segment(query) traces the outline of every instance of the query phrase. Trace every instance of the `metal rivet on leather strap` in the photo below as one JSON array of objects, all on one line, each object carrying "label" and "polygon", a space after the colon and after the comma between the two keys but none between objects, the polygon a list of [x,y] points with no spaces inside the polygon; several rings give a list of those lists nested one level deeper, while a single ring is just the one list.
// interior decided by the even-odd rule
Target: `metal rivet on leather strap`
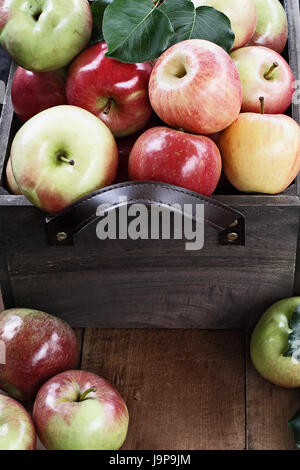
[{"label": "metal rivet on leather strap", "polygon": [[66,240],[68,236],[67,233],[63,232],[60,232],[56,234],[56,237],[58,241],[62,241]]},{"label": "metal rivet on leather strap", "polygon": [[227,239],[230,241],[234,241],[238,239],[238,234],[233,232],[232,232],[228,234],[227,235]]}]

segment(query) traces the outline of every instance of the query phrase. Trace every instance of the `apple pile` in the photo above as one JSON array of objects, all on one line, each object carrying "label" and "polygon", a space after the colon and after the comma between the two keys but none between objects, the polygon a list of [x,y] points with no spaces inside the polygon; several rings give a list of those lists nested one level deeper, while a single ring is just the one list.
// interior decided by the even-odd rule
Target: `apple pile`
[{"label": "apple pile", "polygon": [[[1,351],[5,352],[5,360],[0,362],[0,388],[11,396],[0,394],[0,450],[34,450],[36,446],[36,431],[42,443],[48,450],[118,450],[125,441],[129,419],[126,405],[119,393],[104,379],[93,373],[76,369],[79,357],[77,339],[71,327],[61,319],[40,311],[29,309],[9,309],[0,313],[0,337]],[[33,412],[33,420],[24,407],[19,401],[34,401]]]},{"label": "apple pile", "polygon": [[[174,184],[210,197],[214,193],[223,170],[230,183],[239,191],[251,193],[279,194],[290,185],[300,171],[300,126],[284,112],[290,107],[295,89],[295,78],[290,67],[281,55],[288,37],[288,26],[285,12],[279,0],[192,0],[196,7],[216,8],[229,18],[235,38],[230,55],[218,45],[205,39],[188,39],[175,43],[153,62],[126,63],[109,56],[106,41],[91,43],[93,20],[88,0],[64,0],[40,1],[10,0],[0,3],[0,42],[19,65],[12,83],[12,100],[16,114],[24,124],[14,138],[6,171],[8,189],[15,194],[23,194],[40,209],[53,213],[60,211],[85,195],[116,182],[131,180],[148,180]],[[155,8],[159,8],[164,2],[154,2]]]}]

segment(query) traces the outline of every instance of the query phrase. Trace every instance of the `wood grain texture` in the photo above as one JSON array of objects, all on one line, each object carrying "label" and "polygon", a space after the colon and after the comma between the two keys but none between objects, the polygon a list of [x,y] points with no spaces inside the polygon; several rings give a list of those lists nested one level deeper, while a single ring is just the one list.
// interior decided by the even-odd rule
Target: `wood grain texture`
[{"label": "wood grain texture", "polygon": [[3,222],[10,277],[16,304],[24,306],[34,306],[62,317],[74,327],[111,327],[219,328],[234,329],[251,328],[266,308],[278,299],[292,295],[293,291],[298,225],[298,208],[269,207],[265,208],[244,207],[247,223],[247,247],[231,247],[218,245],[215,230],[206,228],[204,249],[199,251],[185,251],[183,241],[157,240],[116,240],[98,241],[95,235],[95,227],[91,226],[79,236],[75,247],[50,247],[45,244],[43,219],[38,217],[35,209],[15,209],[13,214],[9,208],[2,208],[0,212]]},{"label": "wood grain texture", "polygon": [[86,329],[85,334],[82,364],[81,368],[101,375],[113,383],[123,396],[128,406],[130,415],[129,435],[123,448],[129,450],[160,449],[243,449],[245,445],[244,359],[244,334],[239,332],[180,330],[122,330]]},{"label": "wood grain texture", "polygon": [[273,385],[260,376],[252,364],[249,353],[249,339],[247,336],[246,359],[246,383],[247,433],[246,441],[248,450],[294,450],[296,449],[292,431],[288,427],[288,422],[300,407],[300,392],[296,389],[286,389]]}]

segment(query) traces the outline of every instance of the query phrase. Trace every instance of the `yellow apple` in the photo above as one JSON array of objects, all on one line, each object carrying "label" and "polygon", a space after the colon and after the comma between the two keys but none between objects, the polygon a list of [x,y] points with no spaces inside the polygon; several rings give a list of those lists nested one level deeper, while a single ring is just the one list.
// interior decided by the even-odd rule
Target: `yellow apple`
[{"label": "yellow apple", "polygon": [[287,188],[295,178],[300,170],[300,127],[293,119],[285,115],[258,114],[252,113],[242,113],[234,123],[222,132],[218,144],[221,153],[225,175],[235,188],[244,192],[253,192],[271,194],[278,194]]}]

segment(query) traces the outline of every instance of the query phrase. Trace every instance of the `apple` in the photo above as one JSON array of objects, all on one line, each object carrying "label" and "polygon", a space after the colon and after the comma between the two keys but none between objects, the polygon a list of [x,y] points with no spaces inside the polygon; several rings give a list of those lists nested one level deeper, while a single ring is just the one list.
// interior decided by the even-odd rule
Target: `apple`
[{"label": "apple", "polygon": [[156,63],[150,78],[149,87],[150,100],[154,110],[163,121],[172,127],[196,134],[212,134],[220,131],[227,127],[237,118],[241,108],[242,98],[242,88],[238,72],[230,56],[219,46],[209,41],[198,39],[191,39],[176,44],[163,53]]},{"label": "apple", "polygon": [[36,433],[34,424],[30,416],[23,406],[14,399],[4,395],[0,394],[0,450],[35,450],[36,446]]},{"label": "apple", "polygon": [[[250,349],[252,361],[255,367],[262,376],[271,382],[277,385],[288,388],[293,388],[300,387],[300,364],[298,355],[299,349],[299,342],[296,338],[299,329],[295,328],[296,335],[293,339],[291,333],[293,333],[292,324],[293,319],[295,315],[299,323],[299,313],[300,297],[292,297],[277,302],[268,309],[261,318],[255,328],[251,338]],[[295,353],[288,352],[289,346],[294,340]]]},{"label": "apple", "polygon": [[224,13],[229,19],[231,23],[231,27],[235,35],[235,39],[232,50],[246,45],[250,41],[256,29],[257,19],[256,5],[253,0],[192,0],[196,7],[203,6],[210,6]]},{"label": "apple", "polygon": [[115,136],[120,137],[132,134],[143,128],[153,113],[148,96],[148,85],[152,67],[151,63],[134,64],[121,62],[105,56],[108,49],[105,41],[92,46],[79,55],[70,68],[67,79],[66,88],[67,99],[69,104],[81,107],[93,113],[107,125]]},{"label": "apple", "polygon": [[136,142],[130,154],[129,161],[129,176],[131,180],[139,180],[158,181],[175,185],[209,196],[214,192],[220,178],[222,165],[220,153],[215,143],[209,137],[188,134],[176,130],[163,127],[156,127],[146,131]]},{"label": "apple", "polygon": [[0,364],[0,388],[19,400],[31,400],[35,395],[42,384],[52,376],[62,371],[76,367],[78,359],[78,346],[75,334],[69,325],[62,320],[51,315],[37,310],[16,308],[6,310],[0,313],[0,340],[5,347],[5,364]]},{"label": "apple", "polygon": [[300,127],[291,117],[281,114],[266,114],[242,113],[232,125],[221,133],[218,144],[221,152],[224,172],[228,179],[235,188],[244,192],[254,192],[270,194],[278,194],[287,188],[296,177],[300,169]]},{"label": "apple", "polygon": [[11,95],[15,112],[21,121],[25,122],[38,113],[51,107],[67,104],[67,101],[65,93],[65,86],[66,74],[64,70],[40,73],[26,70],[21,67],[18,67],[13,78]]},{"label": "apple", "polygon": [[0,0],[0,43],[8,52],[17,63],[26,69],[41,72],[56,70],[69,64],[73,58],[81,52],[89,42],[92,31],[92,16],[89,2],[84,0]]},{"label": "apple", "polygon": [[15,195],[20,195],[22,194],[13,174],[11,163],[11,159],[9,157],[9,159],[6,166],[6,181],[7,187],[10,192]]},{"label": "apple", "polygon": [[74,106],[62,105],[45,110],[27,121],[15,136],[11,149],[11,155],[13,172],[17,183],[23,194],[34,204],[41,209],[52,213],[60,211],[86,194],[110,184],[114,181],[117,169],[117,149],[115,139],[106,125],[92,114],[85,110]]},{"label": "apple", "polygon": [[284,8],[279,0],[254,0],[257,10],[257,25],[255,33],[249,43],[249,45],[258,46],[264,46],[274,50],[281,54],[286,44],[288,37],[288,24],[286,14]]},{"label": "apple", "polygon": [[89,372],[77,370],[70,370],[57,375],[44,384],[38,393],[34,404],[33,415],[39,437],[44,446],[50,450],[116,450],[120,448],[125,440],[127,433],[129,418],[126,405],[119,393],[105,380],[97,375]]},{"label": "apple", "polygon": [[264,95],[265,101],[264,113],[275,114],[284,113],[291,104],[295,87],[295,79],[292,70],[286,61],[276,52],[268,48],[256,46],[239,48],[230,54],[238,70],[242,83],[243,93],[242,112],[260,112],[260,106],[259,97]]}]

